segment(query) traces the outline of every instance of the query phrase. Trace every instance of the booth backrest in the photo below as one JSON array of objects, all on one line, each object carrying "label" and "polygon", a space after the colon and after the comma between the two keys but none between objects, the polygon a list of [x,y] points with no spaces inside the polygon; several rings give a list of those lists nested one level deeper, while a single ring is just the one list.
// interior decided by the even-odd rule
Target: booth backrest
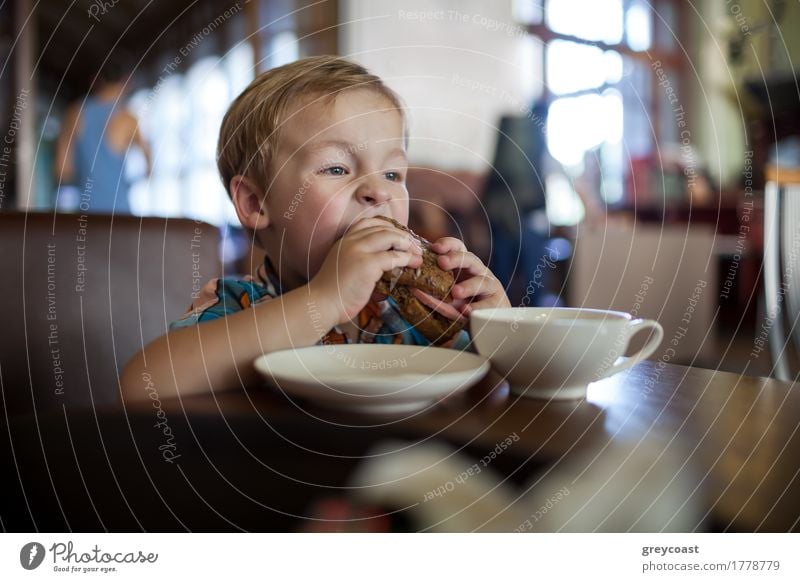
[{"label": "booth backrest", "polygon": [[[709,331],[713,327],[718,298],[718,253],[715,233],[708,225],[676,226],[646,225],[604,230],[583,229],[576,241],[569,275],[570,305],[576,307],[607,309],[629,312],[639,317],[657,320],[664,328],[664,340],[650,359],[687,365],[702,361],[707,350],[713,348],[713,337]],[[638,349],[646,338],[638,337],[632,341],[631,351]]]},{"label": "booth backrest", "polygon": [[211,225],[186,219],[147,218],[120,216],[36,213],[0,213],[0,296],[3,316],[0,325],[0,406],[9,416],[53,409],[108,405],[119,400],[119,375],[126,361],[142,346],[166,331],[168,325],[188,308],[192,295],[206,279],[220,275],[219,231]]}]

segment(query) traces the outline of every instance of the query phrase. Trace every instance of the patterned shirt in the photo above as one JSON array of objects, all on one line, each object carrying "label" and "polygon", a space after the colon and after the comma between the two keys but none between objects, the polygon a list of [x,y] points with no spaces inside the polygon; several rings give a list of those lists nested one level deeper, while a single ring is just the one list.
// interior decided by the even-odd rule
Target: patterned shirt
[{"label": "patterned shirt", "polygon": [[[171,329],[186,327],[232,314],[277,297],[284,292],[279,281],[266,262],[258,268],[255,277],[248,275],[241,279],[228,277],[212,279],[193,295],[193,302],[188,312],[170,325]],[[405,344],[426,346],[432,343],[401,316],[396,304],[392,298],[378,302],[370,302],[363,308],[354,321],[358,329],[357,343]],[[352,343],[349,337],[338,327],[334,327],[317,343],[326,345]],[[462,329],[457,335],[441,346],[460,350],[471,349],[469,334]]]}]

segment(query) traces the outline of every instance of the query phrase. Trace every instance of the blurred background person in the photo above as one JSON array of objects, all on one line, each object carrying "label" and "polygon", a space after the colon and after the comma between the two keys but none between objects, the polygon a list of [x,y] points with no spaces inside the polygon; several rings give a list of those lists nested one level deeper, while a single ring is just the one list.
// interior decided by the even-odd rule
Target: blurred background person
[{"label": "blurred background person", "polygon": [[[556,261],[568,258],[547,245],[550,240],[550,225],[547,214],[546,179],[549,174],[565,172],[549,153],[546,144],[547,102],[541,99],[523,115],[502,117],[499,123],[497,142],[493,161],[483,195],[484,204],[489,218],[491,234],[491,250],[490,267],[506,288],[508,295],[514,305],[537,306],[551,306],[558,303],[558,297],[549,292],[548,287]],[[592,194],[590,185],[594,183],[590,176],[583,176],[573,184],[585,207],[585,220],[590,224],[597,224],[603,214],[601,206]]]},{"label": "blurred background person", "polygon": [[136,117],[125,108],[126,82],[129,71],[121,59],[110,58],[100,71],[95,90],[86,98],[73,103],[68,109],[57,141],[54,164],[55,181],[59,186],[72,185],[79,190],[78,196],[62,197],[60,189],[57,207],[61,210],[74,210],[79,207],[83,212],[129,214],[130,210],[129,190],[130,183],[126,174],[126,160],[132,144],[138,147],[143,155],[148,176],[151,169],[151,156],[149,148],[141,135]]}]

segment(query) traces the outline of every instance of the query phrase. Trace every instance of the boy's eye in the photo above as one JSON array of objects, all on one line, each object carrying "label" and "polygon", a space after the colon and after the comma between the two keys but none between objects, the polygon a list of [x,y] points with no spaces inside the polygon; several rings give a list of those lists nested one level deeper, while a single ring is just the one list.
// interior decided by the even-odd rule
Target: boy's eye
[{"label": "boy's eye", "polygon": [[385,177],[391,181],[395,181],[398,182],[403,180],[403,176],[401,172],[393,171],[388,171],[385,173]]},{"label": "boy's eye", "polygon": [[341,166],[331,166],[333,167],[323,168],[320,173],[335,176],[342,176],[347,174],[347,170]]}]

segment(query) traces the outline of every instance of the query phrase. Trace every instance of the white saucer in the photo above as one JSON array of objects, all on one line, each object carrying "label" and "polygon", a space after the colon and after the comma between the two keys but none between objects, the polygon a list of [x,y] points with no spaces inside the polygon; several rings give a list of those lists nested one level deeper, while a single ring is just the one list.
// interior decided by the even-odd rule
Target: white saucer
[{"label": "white saucer", "polygon": [[489,360],[479,355],[450,349],[404,345],[360,344],[318,346],[274,352],[260,357],[255,361],[256,369],[273,385],[291,395],[306,398],[326,407],[383,413],[410,412],[424,408],[434,401],[465,390],[483,378],[490,368]]}]

